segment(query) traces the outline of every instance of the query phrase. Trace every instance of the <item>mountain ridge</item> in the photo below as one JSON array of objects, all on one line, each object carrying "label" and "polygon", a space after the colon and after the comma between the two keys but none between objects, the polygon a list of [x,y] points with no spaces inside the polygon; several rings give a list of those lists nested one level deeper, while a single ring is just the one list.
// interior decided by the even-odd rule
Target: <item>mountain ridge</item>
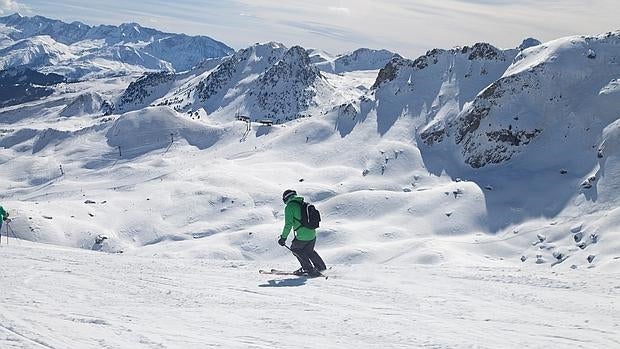
[{"label": "mountain ridge", "polygon": [[[19,65],[24,65],[36,69],[44,69],[50,72],[59,72],[64,69],[64,75],[76,79],[89,75],[113,74],[113,70],[118,70],[118,63],[126,65],[128,70],[138,71],[157,70],[183,71],[191,69],[206,59],[226,56],[232,53],[232,49],[223,43],[206,36],[191,36],[164,32],[141,26],[136,23],[124,23],[118,26],[106,25],[90,26],[80,22],[67,23],[41,16],[27,17],[14,14],[0,18],[0,24],[11,29],[4,34],[6,40],[12,40],[4,45],[5,55],[10,54],[16,56],[12,61],[4,62],[4,68]],[[48,37],[43,49],[34,48],[20,53],[17,49],[23,49],[24,42],[32,41],[36,37]],[[29,52],[35,52],[40,57],[32,60]],[[92,63],[96,60],[104,60],[106,64]],[[80,64],[82,69],[72,69]],[[59,57],[63,52],[67,57]],[[179,56],[177,52],[185,52]]]}]

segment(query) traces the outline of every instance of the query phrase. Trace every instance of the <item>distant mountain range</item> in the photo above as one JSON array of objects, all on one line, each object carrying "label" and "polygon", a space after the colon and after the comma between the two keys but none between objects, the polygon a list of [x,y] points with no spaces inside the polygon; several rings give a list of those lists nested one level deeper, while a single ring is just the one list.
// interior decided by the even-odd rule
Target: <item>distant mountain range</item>
[{"label": "distant mountain range", "polygon": [[29,17],[15,14],[0,18],[0,69],[21,66],[61,74],[71,79],[80,79],[86,77],[109,76],[132,72],[151,70],[184,71],[192,68],[208,58],[222,57],[232,54],[233,50],[225,44],[205,36],[192,36],[162,32],[154,29],[143,27],[136,23],[125,23],[118,26],[105,25],[91,26],[78,22],[67,23],[39,16]]},{"label": "distant mountain range", "polygon": [[397,54],[386,50],[378,50],[365,48],[361,48],[352,52],[338,55],[334,57],[323,51],[315,49],[308,50],[308,54],[312,62],[316,65],[319,70],[332,73],[341,73],[355,71],[382,69],[393,57],[401,57]]},{"label": "distant mountain range", "polygon": [[392,58],[401,56],[384,50],[361,49],[334,57],[317,50],[307,50],[299,46],[288,48],[281,43],[271,42],[251,46],[221,60],[221,64],[212,60],[212,70],[204,69],[204,65],[186,73],[176,74],[163,72],[149,73],[132,83],[120,98],[117,104],[119,112],[134,110],[150,105],[165,105],[184,112],[197,110],[203,108],[208,114],[223,109],[242,113],[252,119],[272,119],[277,123],[312,114],[309,110],[333,105],[332,98],[337,89],[323,74],[336,72],[341,73],[357,71],[377,70],[386,65]]},{"label": "distant mountain range", "polygon": [[[378,132],[385,135],[402,116],[412,117],[421,144],[429,150],[451,148],[455,156],[474,168],[504,162],[525,150],[534,140],[561,129],[564,122],[557,114],[571,119],[566,137],[577,127],[592,131],[594,127],[582,123],[588,116],[576,116],[597,109],[596,115],[614,117],[615,76],[608,70],[616,58],[612,47],[619,33],[610,33],[604,36],[561,39],[545,44],[530,38],[515,48],[502,49],[483,43],[449,49],[433,49],[412,61],[388,50],[361,49],[335,56],[318,49],[305,49],[299,46],[288,47],[276,42],[257,44],[235,52],[226,45],[207,37],[165,33],[132,23],[115,26],[103,25],[92,27],[79,22],[68,23],[39,16],[25,17],[16,14],[0,18],[0,64],[8,69],[3,75],[21,79],[20,86],[32,86],[22,99],[4,95],[3,105],[13,105],[50,94],[49,82],[65,81],[63,76],[85,79],[101,76],[118,76],[139,72],[146,73],[130,83],[124,92],[107,100],[96,93],[83,95],[64,115],[105,109],[107,113],[122,113],[150,106],[167,106],[179,112],[194,113],[202,109],[209,115],[244,115],[254,120],[270,119],[277,123],[308,116],[323,115],[335,110],[340,116],[335,127],[344,136],[370,115],[376,115]],[[343,90],[335,75],[374,70],[378,72],[370,89]],[[36,83],[40,76],[47,83]],[[61,75],[44,75],[55,71]]]}]

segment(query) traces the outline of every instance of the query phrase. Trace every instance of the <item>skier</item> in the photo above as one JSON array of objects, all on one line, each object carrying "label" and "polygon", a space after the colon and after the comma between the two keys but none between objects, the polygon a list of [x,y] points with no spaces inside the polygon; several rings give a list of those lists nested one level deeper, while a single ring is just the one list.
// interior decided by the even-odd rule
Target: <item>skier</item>
[{"label": "skier", "polygon": [[[10,222],[9,218],[9,214],[1,205],[0,208],[0,232],[4,221],[8,221]],[[0,235],[1,237],[1,232]],[[8,233],[7,234],[8,236]]]},{"label": "skier", "polygon": [[301,225],[301,205],[303,201],[303,197],[297,195],[296,191],[288,189],[284,191],[282,199],[285,205],[285,222],[283,230],[278,242],[282,246],[286,246],[286,240],[292,227],[295,232],[295,236],[291,244],[290,249],[302,266],[293,273],[296,275],[321,276],[320,272],[326,270],[326,265],[318,254],[314,249],[316,241],[316,233],[315,229],[310,229]]}]

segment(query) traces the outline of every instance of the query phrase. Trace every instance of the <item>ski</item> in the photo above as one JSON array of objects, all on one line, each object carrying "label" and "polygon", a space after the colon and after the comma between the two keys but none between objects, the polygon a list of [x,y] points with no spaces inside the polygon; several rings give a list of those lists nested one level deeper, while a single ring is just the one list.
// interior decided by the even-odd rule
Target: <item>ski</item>
[{"label": "ski", "polygon": [[[294,275],[293,272],[289,271],[281,270],[272,268],[270,271],[262,270],[263,273],[269,273],[273,274],[276,273],[280,273],[288,275],[289,274]],[[325,270],[330,270],[332,269],[331,265],[330,267]],[[325,275],[321,273],[321,276],[325,276]]]},{"label": "ski", "polygon": [[261,274],[265,274],[282,275],[294,275],[293,272],[277,270],[276,269],[266,270],[262,270],[263,269],[259,270],[260,275]]},{"label": "ski", "polygon": [[[316,278],[308,275],[297,275],[295,274],[291,271],[277,270],[279,269],[263,270],[262,269],[258,271],[261,274],[281,275],[285,275],[298,276],[309,278]],[[319,273],[320,274],[315,277],[322,277],[326,279],[329,277],[325,275],[319,272]]]}]

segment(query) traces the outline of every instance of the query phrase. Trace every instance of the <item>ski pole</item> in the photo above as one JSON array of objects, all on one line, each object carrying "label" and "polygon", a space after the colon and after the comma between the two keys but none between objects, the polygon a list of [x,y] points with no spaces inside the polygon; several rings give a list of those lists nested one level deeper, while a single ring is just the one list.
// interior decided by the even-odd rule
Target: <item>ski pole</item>
[{"label": "ski pole", "polygon": [[282,245],[285,247],[296,257],[299,258],[299,255],[288,246],[286,245]]},{"label": "ski pole", "polygon": [[297,253],[290,248],[289,246],[285,245],[283,246],[286,247],[293,255],[297,256]]},{"label": "ski pole", "polygon": [[[14,231],[10,225],[9,221],[8,223],[7,221],[7,239],[8,237],[8,229],[9,231],[9,228],[12,233],[15,239],[17,239],[16,233]],[[18,244],[20,244],[19,240],[18,239]]]}]

